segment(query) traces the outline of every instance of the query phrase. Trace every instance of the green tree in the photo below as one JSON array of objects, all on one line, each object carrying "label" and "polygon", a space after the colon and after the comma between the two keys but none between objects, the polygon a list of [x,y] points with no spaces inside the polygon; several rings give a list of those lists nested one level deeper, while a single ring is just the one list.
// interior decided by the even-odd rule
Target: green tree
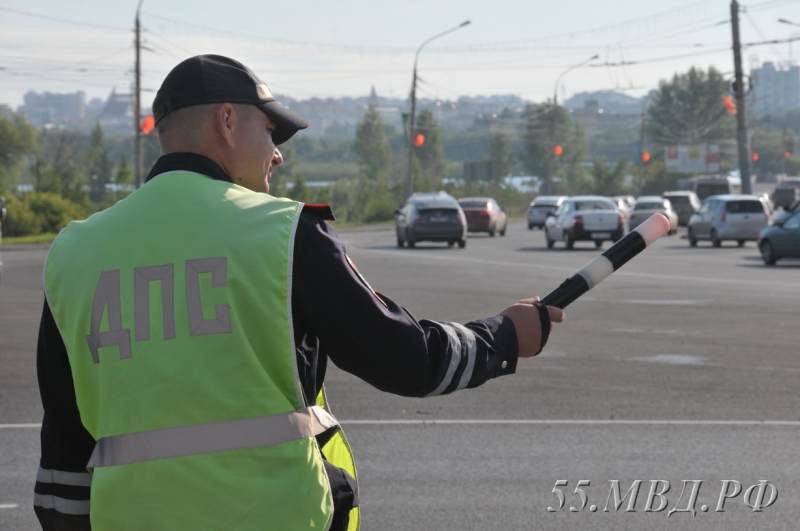
[{"label": "green tree", "polygon": [[90,198],[93,202],[98,204],[102,202],[106,193],[105,186],[111,182],[112,174],[112,169],[103,130],[98,121],[91,133],[89,151],[87,155],[87,166],[88,180],[90,184]]},{"label": "green tree", "polygon": [[[425,109],[419,115],[415,124],[416,131],[424,135],[424,144],[414,149],[415,157],[419,161],[422,181],[419,185],[423,188],[431,189],[439,187],[441,181],[446,175],[447,167],[439,125],[431,110]],[[415,190],[418,189],[415,183]]]},{"label": "green tree", "polygon": [[281,145],[279,149],[283,159],[283,163],[273,170],[272,177],[270,181],[270,195],[277,197],[286,196],[286,183],[295,182],[297,177],[297,156],[295,146],[295,139],[292,139]]},{"label": "green tree", "polygon": [[660,195],[665,191],[677,189],[677,182],[680,178],[680,174],[674,173],[667,173],[663,158],[655,158],[644,165],[644,178],[641,195]]},{"label": "green tree", "polygon": [[36,155],[33,170],[36,181],[36,191],[57,193],[74,202],[83,205],[88,201],[88,194],[86,190],[86,148],[85,135],[72,131],[61,130],[53,133],[45,131],[42,135],[42,148]]},{"label": "green tree", "polygon": [[385,179],[389,163],[391,159],[391,150],[386,137],[384,125],[375,104],[371,102],[365,112],[361,121],[356,126],[356,133],[353,148],[358,157],[361,173],[369,180],[375,181]]},{"label": "green tree", "polygon": [[132,184],[134,180],[133,168],[130,164],[127,154],[123,152],[121,156],[116,170],[114,179],[117,184]]},{"label": "green tree", "polygon": [[[525,149],[524,166],[531,174],[540,178],[544,183],[544,192],[567,194],[587,193],[592,184],[582,163],[588,159],[588,143],[582,129],[577,123],[573,124],[564,108],[548,103],[528,106],[525,111],[525,133],[524,137]],[[561,155],[555,155],[553,150],[556,145],[561,147]],[[547,178],[549,170],[554,179],[548,187]]]},{"label": "green tree", "polygon": [[35,153],[39,148],[39,139],[36,131],[21,115],[16,115],[9,119],[0,116],[0,191],[10,189],[17,174],[17,166],[23,157]]},{"label": "green tree", "polygon": [[628,160],[621,157],[613,168],[607,164],[602,158],[596,158],[594,162],[592,173],[593,181],[593,192],[598,195],[610,196],[626,194],[630,192],[623,183],[626,176],[626,172],[628,165]]},{"label": "green tree", "polygon": [[310,191],[303,176],[299,174],[295,176],[293,186],[287,194],[293,200],[301,202],[306,202],[310,199],[311,195]]},{"label": "green tree", "polygon": [[720,72],[711,66],[707,72],[694,67],[684,74],[675,74],[670,81],[662,80],[656,93],[654,100],[647,109],[647,133],[650,140],[659,145],[687,145],[704,143],[731,144],[735,138],[735,120],[726,110],[723,99],[728,93],[728,83]]},{"label": "green tree", "polygon": [[494,164],[496,169],[495,173],[499,179],[512,174],[514,172],[515,160],[513,146],[509,134],[502,133],[496,133],[492,136],[492,140],[489,146],[489,152],[486,158]]}]

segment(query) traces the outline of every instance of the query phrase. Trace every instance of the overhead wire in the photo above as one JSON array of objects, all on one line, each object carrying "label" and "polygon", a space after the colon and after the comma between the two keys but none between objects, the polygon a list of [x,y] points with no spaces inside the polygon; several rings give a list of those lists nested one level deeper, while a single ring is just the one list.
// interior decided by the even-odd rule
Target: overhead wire
[{"label": "overhead wire", "polygon": [[89,27],[97,29],[102,29],[114,31],[123,31],[127,33],[131,32],[131,28],[125,28],[89,23],[73,20],[66,19],[24,11],[5,7],[0,7],[0,11],[2,11],[24,16],[72,25],[76,26]]}]

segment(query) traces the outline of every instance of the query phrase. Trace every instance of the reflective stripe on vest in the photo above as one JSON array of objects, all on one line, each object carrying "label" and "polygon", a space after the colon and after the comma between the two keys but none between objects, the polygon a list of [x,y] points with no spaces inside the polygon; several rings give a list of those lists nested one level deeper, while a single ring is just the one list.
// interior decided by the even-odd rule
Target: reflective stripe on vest
[{"label": "reflective stripe on vest", "polygon": [[315,436],[339,424],[335,418],[319,406],[313,406],[290,412],[263,417],[174,427],[102,438],[98,440],[87,467],[92,468],[122,465],[152,460],[275,445]]}]

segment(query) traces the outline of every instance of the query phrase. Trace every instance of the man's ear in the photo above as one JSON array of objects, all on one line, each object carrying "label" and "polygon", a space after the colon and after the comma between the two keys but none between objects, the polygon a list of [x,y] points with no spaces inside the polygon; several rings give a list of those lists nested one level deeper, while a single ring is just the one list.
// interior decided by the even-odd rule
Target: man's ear
[{"label": "man's ear", "polygon": [[217,108],[214,117],[214,123],[216,131],[225,143],[230,147],[234,147],[234,136],[235,130],[239,123],[240,119],[233,105],[229,103],[224,103]]}]

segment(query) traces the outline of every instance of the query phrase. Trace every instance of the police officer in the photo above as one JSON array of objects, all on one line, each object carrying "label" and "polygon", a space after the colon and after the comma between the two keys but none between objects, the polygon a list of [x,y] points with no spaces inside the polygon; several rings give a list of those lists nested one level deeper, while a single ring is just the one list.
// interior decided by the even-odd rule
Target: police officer
[{"label": "police officer", "polygon": [[344,434],[329,411],[323,385],[328,360],[385,392],[418,397],[447,394],[515,371],[517,358],[535,355],[545,346],[552,322],[562,322],[563,311],[526,300],[515,303],[496,316],[463,324],[420,320],[369,285],[347,255],[345,246],[327,221],[334,219],[327,205],[308,205],[268,195],[272,170],[284,161],[277,147],[309,123],[276,101],[266,84],[240,62],[221,56],[203,55],[182,62],[168,74],[153,104],[162,152],[144,186],[109,209],[67,226],[53,243],[45,267],[45,300],[38,345],[38,376],[44,411],[34,507],[44,530],[351,529],[359,529],[360,517],[355,467]]}]

